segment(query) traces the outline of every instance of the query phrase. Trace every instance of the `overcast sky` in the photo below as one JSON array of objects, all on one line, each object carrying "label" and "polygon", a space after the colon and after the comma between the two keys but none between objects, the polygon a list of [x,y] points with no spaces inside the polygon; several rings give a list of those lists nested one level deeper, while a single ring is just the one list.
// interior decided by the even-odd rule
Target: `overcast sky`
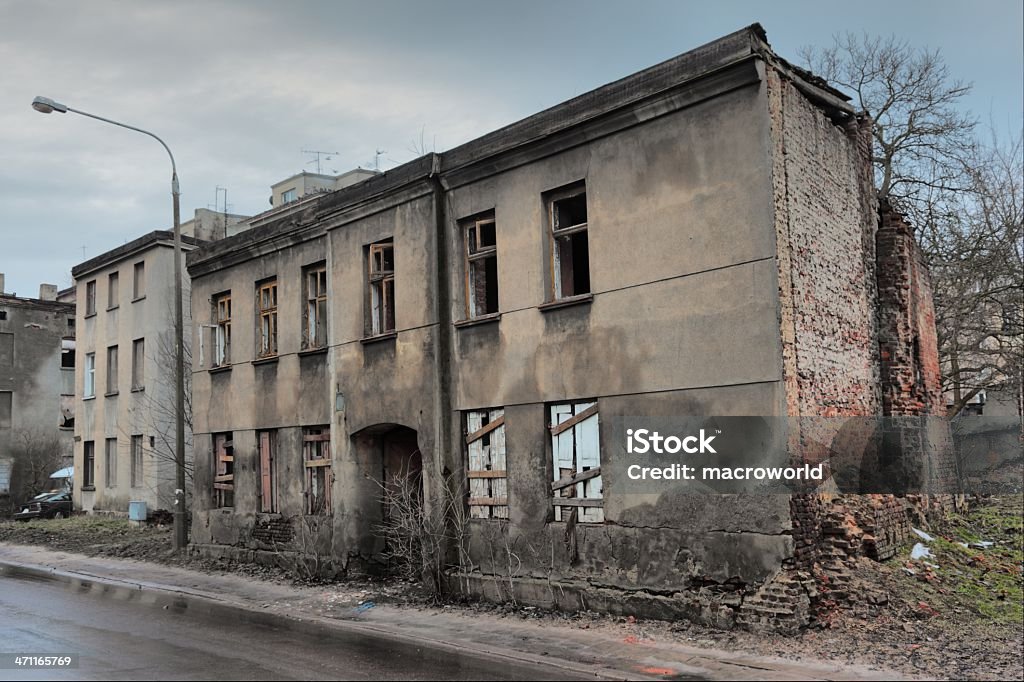
[{"label": "overcast sky", "polygon": [[268,208],[269,185],[302,170],[317,170],[305,149],[340,153],[321,167],[328,173],[373,166],[379,148],[381,170],[416,157],[419,146],[440,152],[586,91],[686,51],[757,21],[762,23],[776,52],[796,62],[802,44],[828,45],[836,32],[893,33],[914,45],[940,48],[954,76],[975,83],[967,107],[1005,131],[1020,128],[1024,114],[1023,17],[1021,0],[804,2],[507,1],[207,2],[0,1],[0,272],[6,273],[6,291],[36,297],[40,281],[70,286],[70,267],[151,230],[170,227],[169,165],[164,150],[152,139],[73,114],[44,116],[29,108],[34,95],[44,95],[83,110],[151,130],[165,140],[175,154],[181,180],[183,221],[197,208],[214,206],[217,186],[226,187],[231,212],[253,215]]}]

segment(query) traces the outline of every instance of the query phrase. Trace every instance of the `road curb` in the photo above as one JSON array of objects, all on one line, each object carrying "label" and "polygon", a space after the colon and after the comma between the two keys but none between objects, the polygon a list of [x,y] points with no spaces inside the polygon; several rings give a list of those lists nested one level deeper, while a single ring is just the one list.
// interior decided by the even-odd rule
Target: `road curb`
[{"label": "road curb", "polygon": [[[292,628],[305,632],[323,634],[324,629],[334,629],[350,634],[388,638],[408,645],[449,651],[463,656],[468,655],[496,661],[509,661],[546,667],[568,673],[610,680],[653,680],[666,678],[639,675],[633,671],[555,659],[501,647],[477,645],[409,634],[398,629],[354,620],[333,619],[304,613],[300,615],[289,611],[269,612],[249,601],[239,600],[188,588],[119,578],[0,558],[0,575],[19,576],[62,583],[81,591],[94,590],[100,594],[119,589],[128,595],[135,593],[149,597],[145,602],[184,613],[190,610],[210,615],[234,615],[241,611],[253,622],[266,625],[279,625],[283,620]],[[702,679],[695,675],[689,679]]]}]

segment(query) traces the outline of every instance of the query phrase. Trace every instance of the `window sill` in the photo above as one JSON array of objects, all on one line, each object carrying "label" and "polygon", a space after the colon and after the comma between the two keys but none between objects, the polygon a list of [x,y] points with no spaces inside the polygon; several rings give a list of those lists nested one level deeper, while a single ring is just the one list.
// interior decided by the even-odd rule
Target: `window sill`
[{"label": "window sill", "polygon": [[93,313],[89,313],[85,314],[83,319],[89,319],[95,317],[96,317],[97,313],[95,312],[91,312]]},{"label": "window sill", "polygon": [[134,393],[144,392],[145,391],[145,387],[143,386],[139,386],[141,387],[132,387],[131,392]]},{"label": "window sill", "polygon": [[277,363],[279,359],[277,355],[273,355],[275,356],[270,356],[253,360],[251,364],[255,366],[262,365]]},{"label": "window sill", "polygon": [[593,302],[593,293],[589,293],[581,295],[565,298],[543,303],[537,307],[542,312],[546,312],[576,305],[589,304]]},{"label": "window sill", "polygon": [[208,370],[210,374],[214,374],[228,372],[232,370],[232,365],[228,364],[212,367]]},{"label": "window sill", "polygon": [[94,393],[93,395],[83,396],[82,400],[85,401],[91,400],[95,400],[96,396]]},{"label": "window sill", "polygon": [[135,303],[146,299],[146,295],[143,295],[132,299],[131,303]]},{"label": "window sill", "polygon": [[494,313],[458,321],[453,324],[458,329],[498,322],[501,318],[501,314],[499,311],[498,313]]},{"label": "window sill", "polygon": [[329,349],[325,346],[321,347],[313,348],[306,349],[299,351],[298,355],[301,357],[326,354]]},{"label": "window sill", "polygon": [[104,397],[115,397],[119,395],[119,391],[111,391],[113,392],[108,392],[104,394]]},{"label": "window sill", "polygon": [[368,345],[380,342],[397,339],[398,331],[393,331],[387,333],[374,336],[370,336],[360,339],[360,343],[364,345]]},{"label": "window sill", "polygon": [[106,311],[108,312],[119,309],[119,305],[114,305],[116,306],[111,306],[106,308]]},{"label": "window sill", "polygon": [[93,485],[83,485],[81,489],[84,492],[92,492],[96,490],[95,486]]}]

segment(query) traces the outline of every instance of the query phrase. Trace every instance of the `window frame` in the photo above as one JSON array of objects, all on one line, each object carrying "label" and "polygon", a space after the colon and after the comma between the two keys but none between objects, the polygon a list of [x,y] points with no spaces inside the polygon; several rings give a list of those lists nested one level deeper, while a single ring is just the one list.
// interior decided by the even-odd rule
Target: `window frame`
[{"label": "window frame", "polygon": [[107,307],[107,311],[119,308],[119,272],[115,271],[108,274],[108,283],[107,292],[108,296]]},{"label": "window frame", "polygon": [[135,488],[143,487],[144,483],[144,436],[140,434],[133,434],[130,438],[130,460],[131,465],[130,480],[130,487]]},{"label": "window frame", "polygon": [[256,434],[258,458],[258,468],[260,483],[258,499],[260,513],[269,514],[275,514],[280,512],[279,501],[277,435],[276,430],[258,430]]},{"label": "window frame", "polygon": [[106,364],[106,388],[105,395],[109,396],[118,394],[119,390],[118,382],[119,378],[118,372],[119,366],[118,349],[118,345],[107,346]]},{"label": "window frame", "polygon": [[107,438],[105,441],[104,478],[105,488],[109,489],[117,487],[117,452],[118,442],[116,438]]},{"label": "window frame", "polygon": [[234,455],[233,432],[212,433],[213,455],[212,461],[213,467],[213,476],[212,487],[214,507],[230,509],[234,507]]},{"label": "window frame", "polygon": [[[554,520],[581,523],[604,523],[604,487],[601,473],[602,457],[600,433],[599,402],[595,399],[582,401],[565,401],[548,405],[548,416],[552,466],[551,503],[554,509]],[[583,455],[580,451],[593,447],[593,451]]]},{"label": "window frame", "polygon": [[[256,286],[256,307],[257,359],[271,358],[278,356],[278,312],[279,300],[278,281],[275,276],[258,282]],[[264,292],[268,293],[265,304]]]},{"label": "window frame", "polygon": [[327,317],[328,313],[329,290],[327,280],[327,269],[326,260],[306,266],[303,270],[303,288],[304,296],[303,319],[303,350],[316,350],[328,347],[329,330]]},{"label": "window frame", "polygon": [[[545,201],[547,208],[547,238],[549,260],[548,269],[550,284],[548,288],[549,302],[555,302],[593,295],[590,267],[589,228],[589,205],[587,201],[587,187],[585,181],[579,181],[563,188],[546,193]],[[568,238],[572,249],[572,240],[582,233],[587,241],[587,292],[577,292],[574,281],[572,293],[566,293],[564,289],[561,254],[559,240]],[[558,207],[560,203],[580,196],[583,195],[584,208],[586,212],[586,221],[565,226],[558,225],[560,213]],[[577,264],[573,263],[573,270],[575,273]]]},{"label": "window frame", "polygon": [[85,317],[90,317],[96,315],[96,300],[97,280],[93,279],[86,283],[85,296]]},{"label": "window frame", "polygon": [[509,519],[507,456],[505,433],[505,414],[504,407],[463,411],[463,433],[467,486],[467,502],[470,518],[481,519]]},{"label": "window frame", "polygon": [[133,340],[132,345],[132,365],[131,388],[132,392],[145,390],[145,337],[137,339]]},{"label": "window frame", "polygon": [[[499,295],[496,216],[492,211],[474,218],[468,219],[462,222],[463,264],[465,276],[464,288],[465,296],[465,312],[467,321],[500,314],[500,302]],[[494,295],[494,310],[487,310],[486,284],[491,281],[485,278],[483,312],[479,311],[475,294],[477,289],[474,279],[477,264],[482,263],[486,277],[487,270],[486,261],[494,259],[493,277]],[[494,243],[487,245],[481,239],[481,227],[490,225],[494,231]]]},{"label": "window frame", "polygon": [[83,441],[83,489],[95,490],[95,440]]},{"label": "window frame", "polygon": [[231,364],[231,334],[232,300],[230,291],[214,296],[212,308],[214,321],[213,337],[213,344],[214,348],[211,366],[215,368],[227,366]]},{"label": "window frame", "polygon": [[133,268],[133,301],[144,299],[146,296],[146,273],[145,260],[134,263]]},{"label": "window frame", "polygon": [[96,394],[96,383],[95,379],[96,369],[96,356],[95,352],[85,353],[85,364],[83,374],[83,399],[95,398]]},{"label": "window frame", "polygon": [[[397,331],[395,295],[395,253],[393,237],[369,245],[367,277],[368,286],[369,336],[381,336],[393,334]],[[384,254],[390,250],[390,271],[383,266],[388,262]]]},{"label": "window frame", "polygon": [[[331,436],[330,425],[303,427],[303,465],[305,472],[305,514],[310,515],[333,515],[333,509],[331,491],[334,480],[331,453]],[[319,496],[314,494],[314,488],[319,488],[323,493]]]}]

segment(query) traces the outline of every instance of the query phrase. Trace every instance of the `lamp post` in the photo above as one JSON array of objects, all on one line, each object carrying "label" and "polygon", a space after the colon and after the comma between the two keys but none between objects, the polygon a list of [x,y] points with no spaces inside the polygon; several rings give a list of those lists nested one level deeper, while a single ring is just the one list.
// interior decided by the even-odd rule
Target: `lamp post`
[{"label": "lamp post", "polygon": [[33,109],[43,114],[71,112],[148,135],[158,141],[168,153],[172,167],[171,189],[173,202],[175,312],[175,398],[176,402],[175,417],[176,442],[175,447],[176,483],[173,514],[174,526],[173,546],[175,550],[183,550],[187,544],[187,537],[185,500],[184,409],[183,311],[182,306],[182,279],[181,270],[182,248],[180,229],[179,184],[173,155],[165,142],[149,131],[75,109],[45,97],[36,97],[32,103]]}]

